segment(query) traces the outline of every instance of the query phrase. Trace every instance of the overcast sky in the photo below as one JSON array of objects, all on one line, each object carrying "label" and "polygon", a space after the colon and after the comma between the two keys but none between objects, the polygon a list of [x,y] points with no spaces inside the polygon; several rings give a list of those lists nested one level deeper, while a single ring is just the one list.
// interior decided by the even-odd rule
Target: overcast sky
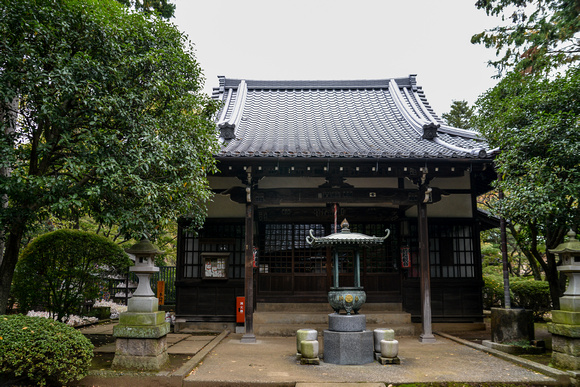
[{"label": "overcast sky", "polygon": [[486,62],[494,57],[494,50],[470,43],[470,36],[499,24],[499,20],[474,7],[475,0],[292,0],[173,0],[177,7],[173,21],[195,43],[197,59],[203,69],[206,80],[205,91],[209,94],[212,88],[218,85],[217,75],[235,78],[271,80],[380,79],[417,74],[418,85],[423,87],[428,101],[439,115],[449,110],[452,100],[467,100],[471,105],[481,93],[494,86],[493,71]]}]

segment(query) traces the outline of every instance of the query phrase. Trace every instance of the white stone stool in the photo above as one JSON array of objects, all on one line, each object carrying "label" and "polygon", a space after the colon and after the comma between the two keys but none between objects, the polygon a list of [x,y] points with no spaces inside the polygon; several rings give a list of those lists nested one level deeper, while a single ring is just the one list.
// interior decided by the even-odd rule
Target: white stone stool
[{"label": "white stone stool", "polygon": [[381,351],[380,353],[381,355],[378,360],[382,365],[389,364],[400,364],[400,360],[398,356],[399,345],[397,340],[381,340],[380,345]]},{"label": "white stone stool", "polygon": [[373,330],[374,338],[374,350],[377,354],[381,352],[381,340],[395,340],[395,333],[393,329],[382,328],[378,328]]},{"label": "white stone stool", "polygon": [[297,355],[301,355],[301,342],[307,340],[317,340],[317,338],[318,332],[314,329],[299,329],[296,333],[296,339]]},{"label": "white stone stool", "polygon": [[301,364],[318,365],[319,363],[319,344],[317,340],[303,340],[300,344],[301,359],[300,360]]}]

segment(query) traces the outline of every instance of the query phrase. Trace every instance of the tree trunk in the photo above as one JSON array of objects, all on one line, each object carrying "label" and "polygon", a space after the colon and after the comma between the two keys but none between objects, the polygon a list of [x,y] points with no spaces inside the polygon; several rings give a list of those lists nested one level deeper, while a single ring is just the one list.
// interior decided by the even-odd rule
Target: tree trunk
[{"label": "tree trunk", "polygon": [[530,258],[526,256],[527,259],[529,263],[533,276],[536,281],[540,281],[542,280],[540,267],[539,266],[536,260],[532,258],[530,260]]},{"label": "tree trunk", "polygon": [[12,280],[14,272],[18,259],[22,239],[25,232],[25,228],[24,224],[18,223],[13,225],[9,229],[4,252],[4,257],[0,266],[0,314],[6,314],[11,287]]},{"label": "tree trunk", "polygon": [[[0,119],[6,123],[4,132],[7,137],[15,131],[18,112],[19,98],[15,98],[8,104],[0,104]],[[6,233],[5,225],[0,225],[0,264],[2,263],[4,255],[5,243],[5,231]],[[0,196],[0,207],[3,209],[8,207],[8,196],[5,194]],[[11,172],[10,168],[6,167],[0,167],[0,177],[6,177],[10,176]],[[1,270],[0,273],[4,273]]]},{"label": "tree trunk", "polygon": [[541,275],[541,270],[537,260],[531,252],[528,246],[525,245],[525,243],[521,242],[521,237],[518,232],[513,223],[508,222],[508,226],[511,234],[514,239],[516,245],[528,260],[531,269],[535,280],[539,281],[542,280]]},{"label": "tree trunk", "polygon": [[552,300],[553,310],[559,310],[560,308],[559,299],[562,294],[560,287],[560,283],[559,272],[557,271],[557,267],[554,255],[548,253],[547,255],[548,269],[545,274],[546,274],[546,279],[549,283],[550,295]]}]

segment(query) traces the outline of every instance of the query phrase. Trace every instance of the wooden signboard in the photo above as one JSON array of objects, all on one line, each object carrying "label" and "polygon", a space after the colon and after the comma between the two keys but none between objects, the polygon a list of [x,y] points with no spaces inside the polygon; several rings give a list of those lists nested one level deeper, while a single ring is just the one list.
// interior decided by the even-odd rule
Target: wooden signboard
[{"label": "wooden signboard", "polygon": [[203,266],[202,270],[203,278],[206,279],[227,279],[228,269],[228,264],[230,253],[202,253],[202,262]]}]

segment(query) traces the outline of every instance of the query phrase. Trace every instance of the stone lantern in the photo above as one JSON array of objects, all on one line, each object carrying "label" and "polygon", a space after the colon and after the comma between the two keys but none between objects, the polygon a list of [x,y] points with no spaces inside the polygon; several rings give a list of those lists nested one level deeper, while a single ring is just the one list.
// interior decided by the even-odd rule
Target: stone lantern
[{"label": "stone lantern", "polygon": [[562,298],[560,296],[560,310],[552,310],[552,323],[548,324],[548,329],[552,334],[553,341],[552,344],[552,363],[562,368],[573,370],[580,370],[580,242],[575,238],[576,234],[571,230],[568,234],[568,241],[560,244],[554,249],[548,251],[559,256],[561,260],[561,266],[558,267],[558,271],[565,273],[568,278],[568,286]]},{"label": "stone lantern", "polygon": [[114,335],[116,339],[116,350],[112,368],[119,369],[160,370],[168,361],[166,336],[170,329],[170,324],[165,321],[165,313],[158,310],[158,301],[153,292],[150,285],[150,276],[160,270],[154,264],[155,256],[163,253],[147,239],[145,238],[125,251],[130,254],[135,256],[135,265],[128,269],[137,275],[139,283],[132,297],[128,302],[127,312],[121,313],[119,323],[114,329]]}]

